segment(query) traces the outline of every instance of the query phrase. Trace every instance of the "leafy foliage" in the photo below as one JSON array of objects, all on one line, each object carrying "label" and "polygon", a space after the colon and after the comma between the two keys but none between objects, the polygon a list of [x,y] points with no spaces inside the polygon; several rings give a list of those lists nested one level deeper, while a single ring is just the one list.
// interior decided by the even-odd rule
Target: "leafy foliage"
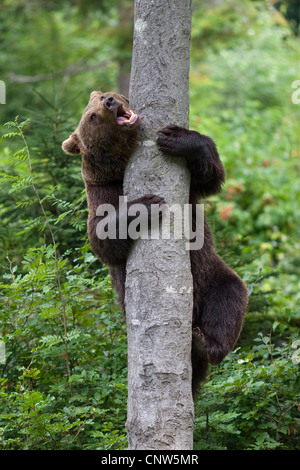
[{"label": "leafy foliage", "polygon": [[[24,230],[29,231],[39,228],[45,234],[49,231],[51,243],[47,244],[40,241],[36,247],[27,249],[20,264],[14,259],[7,258],[9,268],[0,284],[1,324],[2,339],[6,346],[6,361],[2,368],[0,413],[1,445],[3,449],[43,449],[110,448],[124,443],[124,434],[126,390],[126,354],[125,325],[115,302],[110,280],[106,271],[91,253],[85,237],[79,247],[59,253],[55,238],[54,226],[63,221],[74,212],[73,206],[54,197],[53,190],[41,200],[35,184],[30,155],[22,129],[27,123],[15,122],[7,125],[15,130],[10,135],[23,137],[27,150],[15,153],[13,157],[29,164],[30,176],[19,182],[14,191],[23,191],[31,185],[36,196],[42,215],[28,221]],[[50,200],[54,206],[58,202],[66,210],[57,218],[49,218],[43,204]]]},{"label": "leafy foliage", "polygon": [[[0,143],[0,323],[1,345],[5,344],[6,360],[0,364],[0,449],[126,449],[126,327],[115,298],[107,271],[91,253],[86,234],[87,211],[79,159],[62,154],[61,143],[73,130],[91,89],[116,89],[131,38],[119,24],[121,1],[105,2],[30,2],[28,6],[18,0],[5,0],[1,7],[1,79],[9,81],[7,105],[3,107],[2,136]],[[217,143],[227,172],[227,181],[222,194],[204,202],[220,255],[244,278],[250,292],[250,301],[243,331],[236,350],[219,367],[211,367],[210,374],[195,404],[195,449],[296,449],[299,445],[299,374],[300,352],[299,327],[299,206],[299,106],[292,104],[291,96],[300,42],[283,17],[265,1],[198,2],[194,1],[190,89],[190,127],[212,136]],[[283,8],[290,1],[276,6],[284,13]]]},{"label": "leafy foliage", "polygon": [[297,432],[298,428],[297,418],[299,411],[299,404],[297,400],[297,392],[299,388],[299,377],[298,373],[299,351],[295,355],[296,342],[288,341],[284,347],[275,346],[271,341],[271,335],[267,336],[260,333],[255,340],[256,344],[251,348],[236,352],[226,359],[221,369],[212,374],[205,386],[202,394],[197,403],[196,414],[195,436],[200,449],[210,449],[263,450],[281,448],[297,448],[298,442]]}]

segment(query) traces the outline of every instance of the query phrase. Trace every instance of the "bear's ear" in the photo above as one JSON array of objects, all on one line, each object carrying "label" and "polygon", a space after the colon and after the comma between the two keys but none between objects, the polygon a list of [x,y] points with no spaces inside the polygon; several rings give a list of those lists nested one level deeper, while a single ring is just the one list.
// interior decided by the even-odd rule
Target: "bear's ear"
[{"label": "bear's ear", "polygon": [[90,96],[90,100],[98,96],[101,96],[102,94],[102,92],[100,91],[94,91],[92,92],[91,92]]},{"label": "bear's ear", "polygon": [[73,134],[71,134],[69,138],[65,140],[62,144],[62,149],[68,154],[72,155],[76,155],[81,153],[79,146],[79,140],[77,135],[75,131]]}]

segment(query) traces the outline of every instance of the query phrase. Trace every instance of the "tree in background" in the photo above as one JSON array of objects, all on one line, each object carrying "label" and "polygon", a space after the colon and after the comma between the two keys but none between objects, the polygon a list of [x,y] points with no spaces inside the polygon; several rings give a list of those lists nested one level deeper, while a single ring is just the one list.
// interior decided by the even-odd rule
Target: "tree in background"
[{"label": "tree in background", "polygon": [[[85,1],[40,1],[2,0],[0,7],[0,78],[7,84],[7,104],[1,106],[1,125],[19,115],[19,122],[30,120],[22,128],[29,146],[35,182],[54,235],[62,293],[66,309],[67,331],[65,335],[53,245],[32,188],[24,144],[13,128],[1,127],[1,134],[12,135],[0,141],[0,333],[6,345],[7,362],[0,365],[0,449],[124,449],[128,447],[125,428],[127,387],[126,329],[114,297],[107,271],[91,254],[86,237],[86,214],[79,160],[62,154],[61,143],[77,123],[92,89],[118,90],[124,41],[118,38],[120,11],[123,0]],[[195,449],[294,449],[298,447],[299,403],[299,283],[300,218],[299,161],[299,106],[291,102],[292,82],[298,79],[299,41],[284,18],[269,1],[231,0],[193,1],[190,88],[190,126],[203,134],[211,135],[218,145],[227,174],[227,180],[221,196],[204,201],[207,216],[214,232],[219,253],[246,280],[251,296],[245,324],[237,349],[218,367],[211,367],[208,379],[195,403]],[[126,44],[126,61],[131,53],[132,30]],[[69,382],[64,352],[67,340],[70,377]]]},{"label": "tree in background", "polygon": [[285,0],[281,1],[273,0],[274,5],[285,17],[289,22],[293,31],[296,36],[299,36],[300,30],[300,5],[298,0]]}]

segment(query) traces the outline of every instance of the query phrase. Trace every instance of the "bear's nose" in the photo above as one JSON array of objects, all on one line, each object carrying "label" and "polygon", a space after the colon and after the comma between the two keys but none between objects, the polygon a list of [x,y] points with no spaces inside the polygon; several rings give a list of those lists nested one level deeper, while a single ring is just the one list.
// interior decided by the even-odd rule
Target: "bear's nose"
[{"label": "bear's nose", "polygon": [[113,97],[109,96],[110,97],[105,98],[104,103],[104,107],[109,110],[110,110],[114,109],[117,105],[116,101]]}]

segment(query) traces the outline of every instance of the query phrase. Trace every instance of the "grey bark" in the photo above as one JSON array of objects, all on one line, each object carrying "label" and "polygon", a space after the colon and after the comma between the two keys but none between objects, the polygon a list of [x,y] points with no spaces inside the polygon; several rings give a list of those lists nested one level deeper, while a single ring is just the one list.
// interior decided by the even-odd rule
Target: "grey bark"
[{"label": "grey bark", "polygon": [[[133,247],[127,263],[126,296],[126,312],[128,335],[128,404],[127,427],[129,449],[192,449],[194,415],[191,384],[192,280],[189,255],[184,238],[165,240],[138,240]],[[125,192],[129,200],[151,193],[164,197],[167,205],[188,203],[190,176],[183,161],[166,156],[159,152],[155,144],[158,129],[170,123],[188,127],[189,103],[189,64],[191,21],[191,0],[136,0],[133,56],[130,91],[130,107],[142,117],[141,134],[141,144],[130,160],[125,177]]]}]

